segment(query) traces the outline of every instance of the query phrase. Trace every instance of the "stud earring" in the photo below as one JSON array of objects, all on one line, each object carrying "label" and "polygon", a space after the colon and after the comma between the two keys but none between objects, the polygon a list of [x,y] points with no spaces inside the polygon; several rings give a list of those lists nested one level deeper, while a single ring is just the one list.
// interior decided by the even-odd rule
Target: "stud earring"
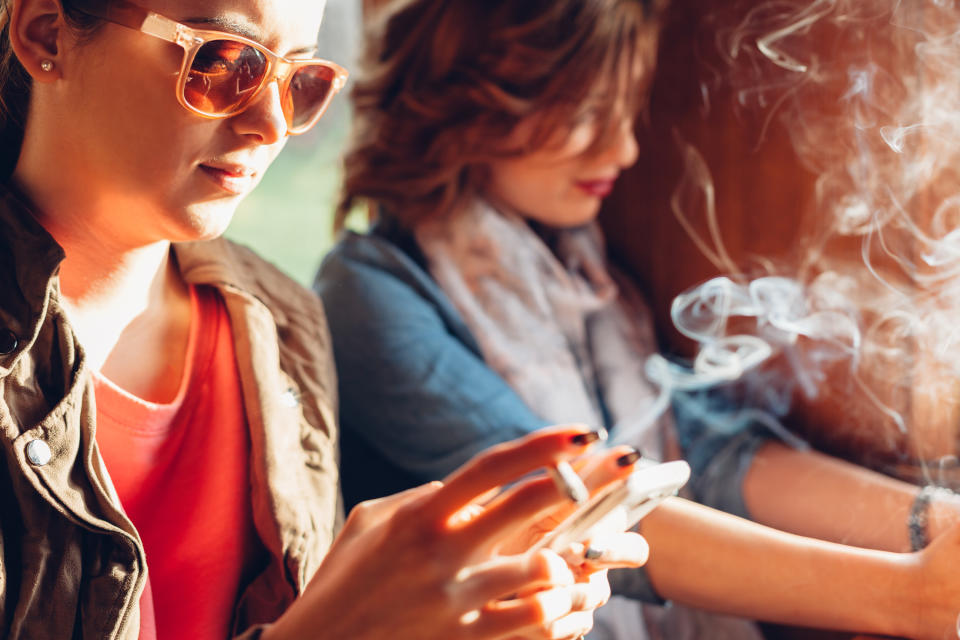
[{"label": "stud earring", "polygon": [[45,72],[49,72],[53,70],[54,66],[53,61],[49,60],[43,60],[40,64],[41,69]]}]

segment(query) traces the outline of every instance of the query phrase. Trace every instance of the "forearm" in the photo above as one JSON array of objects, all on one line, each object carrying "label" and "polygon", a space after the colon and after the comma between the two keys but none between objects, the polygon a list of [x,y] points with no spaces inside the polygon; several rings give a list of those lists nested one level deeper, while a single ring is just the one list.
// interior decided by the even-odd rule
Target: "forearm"
[{"label": "forearm", "polygon": [[856,549],[787,534],[683,500],[672,498],[643,520],[642,533],[650,542],[651,553],[647,568],[658,594],[689,605],[767,621],[835,629],[901,635],[906,631],[911,616],[903,596],[915,574],[911,555]]},{"label": "forearm", "polygon": [[[910,551],[910,543],[907,523],[918,487],[811,450],[799,451],[771,441],[758,451],[744,481],[743,492],[746,505],[753,519],[769,526],[800,535],[867,548],[894,551]],[[930,505],[929,532],[931,539],[958,520],[958,510],[952,505],[939,501]]]}]

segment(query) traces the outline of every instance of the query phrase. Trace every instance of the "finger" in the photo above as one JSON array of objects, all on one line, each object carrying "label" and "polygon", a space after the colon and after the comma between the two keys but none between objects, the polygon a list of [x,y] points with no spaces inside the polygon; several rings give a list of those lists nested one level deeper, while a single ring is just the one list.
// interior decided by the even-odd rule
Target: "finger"
[{"label": "finger", "polygon": [[573,543],[561,555],[570,565],[586,572],[602,569],[625,568],[639,567],[647,562],[649,555],[649,546],[645,539],[639,534],[630,532],[615,534],[605,534],[601,536],[597,536],[584,543]]},{"label": "finger", "polygon": [[540,637],[546,640],[564,640],[582,637],[592,629],[594,621],[594,613],[591,609],[590,611],[576,611],[558,620],[550,625],[538,636],[537,635],[531,636],[534,638]]},{"label": "finger", "polygon": [[423,506],[425,517],[445,520],[453,515],[461,508],[493,488],[512,482],[538,468],[582,454],[595,439],[590,440],[592,432],[585,426],[574,425],[545,428],[520,439],[495,446],[480,454],[448,477],[443,488],[432,496]]},{"label": "finger", "polygon": [[[591,497],[595,496],[614,483],[630,475],[635,469],[635,465],[640,459],[640,454],[634,448],[627,446],[619,446],[583,458],[586,462],[577,470],[590,492]],[[566,504],[551,514],[556,518],[561,519],[576,509],[576,505]]]},{"label": "finger", "polygon": [[[587,509],[596,509],[595,498],[609,489],[617,480],[621,480],[633,472],[635,464],[639,458],[639,454],[630,447],[617,447],[604,453],[592,456],[593,460],[585,470],[586,476],[585,480],[591,494],[591,501],[587,504]],[[575,505],[568,503],[560,503],[556,508],[549,511],[543,519],[543,529],[550,530],[556,529],[559,524],[564,531],[570,526],[560,524],[580,507],[581,518],[586,514],[579,505]],[[553,544],[558,541],[552,539],[556,536],[563,535],[559,530],[552,535],[547,533],[549,541],[545,540],[541,544]],[[623,531],[625,525],[619,529],[606,526],[606,530]],[[624,514],[620,520],[626,520]]]},{"label": "finger", "polygon": [[574,575],[564,560],[550,550],[530,554],[497,558],[491,561],[463,569],[448,587],[448,594],[459,607],[466,610],[481,609],[490,602],[523,592],[534,592],[558,586],[573,586],[575,582]]},{"label": "finger", "polygon": [[571,589],[572,610],[577,611],[591,611],[602,606],[608,602],[611,595],[611,590],[606,570],[600,570],[590,574],[586,581],[575,584]]},{"label": "finger", "polygon": [[532,629],[510,636],[509,640],[581,640],[594,627],[593,612],[574,612],[545,627]]},{"label": "finger", "polygon": [[525,597],[492,602],[479,613],[470,625],[470,635],[475,637],[496,638],[520,635],[527,638],[529,634],[546,630],[553,624],[573,612],[572,587],[557,587],[552,589],[540,591]]},{"label": "finger", "polygon": [[569,498],[560,491],[553,480],[548,477],[538,477],[523,482],[510,489],[486,506],[483,512],[478,514],[470,521],[463,524],[456,534],[464,538],[466,544],[470,544],[483,551],[508,539],[520,528],[530,529],[537,516],[544,516],[546,511],[552,508],[569,502]]},{"label": "finger", "polygon": [[579,473],[590,491],[594,493],[618,479],[630,475],[635,469],[635,465],[641,458],[641,454],[634,448],[627,446],[616,446],[596,455],[589,456],[590,462]]}]

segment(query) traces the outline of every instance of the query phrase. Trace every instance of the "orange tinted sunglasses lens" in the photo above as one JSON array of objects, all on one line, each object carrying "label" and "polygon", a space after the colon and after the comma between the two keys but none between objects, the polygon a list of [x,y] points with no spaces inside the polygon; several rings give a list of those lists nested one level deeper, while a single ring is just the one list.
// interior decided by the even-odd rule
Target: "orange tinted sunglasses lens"
[{"label": "orange tinted sunglasses lens", "polygon": [[307,65],[298,69],[291,78],[288,89],[288,98],[291,109],[290,124],[292,130],[296,131],[309,126],[321,115],[333,93],[336,79],[335,71],[330,67],[322,65]]},{"label": "orange tinted sunglasses lens", "polygon": [[211,115],[222,115],[236,112],[257,92],[264,80],[269,64],[263,53],[246,44],[230,40],[211,40],[197,50],[188,72],[184,87],[184,97],[187,103],[202,112]]},{"label": "orange tinted sunglasses lens", "polygon": [[[184,82],[184,98],[188,104],[205,114],[214,116],[231,114],[241,110],[256,94],[263,83],[270,65],[265,55],[254,47],[237,41],[224,39],[208,41],[197,50]],[[336,73],[330,66],[310,63],[299,68],[294,72],[282,101],[290,130],[296,132],[308,128],[322,112],[335,90]]]}]

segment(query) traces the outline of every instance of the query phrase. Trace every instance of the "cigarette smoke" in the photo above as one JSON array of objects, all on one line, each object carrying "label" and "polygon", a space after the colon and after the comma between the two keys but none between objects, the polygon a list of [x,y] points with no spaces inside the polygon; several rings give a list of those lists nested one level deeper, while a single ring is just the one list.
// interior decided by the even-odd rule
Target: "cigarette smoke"
[{"label": "cigarette smoke", "polygon": [[[704,83],[702,94],[709,98],[721,82],[733,88],[737,109],[764,115],[756,140],[761,143],[771,127],[785,127],[802,166],[817,175],[814,211],[802,258],[788,263],[768,261],[749,270],[731,260],[719,234],[710,171],[696,149],[680,141],[687,169],[672,201],[674,213],[702,251],[723,275],[677,297],[671,315],[679,331],[701,345],[691,367],[679,367],[656,355],[648,364],[649,376],[671,392],[690,392],[734,381],[749,387],[752,417],[776,430],[793,397],[814,399],[828,391],[844,394],[850,428],[860,429],[888,452],[902,451],[902,460],[955,461],[960,341],[960,106],[960,7],[955,0],[781,0],[749,4],[737,3],[715,15],[715,41],[725,65]],[[699,231],[692,219],[706,219],[706,232]],[[769,375],[774,362],[781,375]]]}]

